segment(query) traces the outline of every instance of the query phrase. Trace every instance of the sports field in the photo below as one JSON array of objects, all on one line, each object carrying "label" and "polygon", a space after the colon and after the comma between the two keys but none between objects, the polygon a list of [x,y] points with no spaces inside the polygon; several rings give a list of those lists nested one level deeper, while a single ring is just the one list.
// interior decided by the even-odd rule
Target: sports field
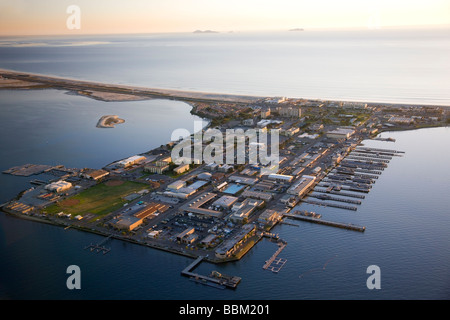
[{"label": "sports field", "polygon": [[115,180],[117,181],[110,181],[96,185],[83,191],[77,195],[68,198],[48,207],[45,211],[49,214],[55,214],[62,211],[67,214],[68,213],[72,214],[72,216],[90,214],[96,215],[97,217],[102,216],[120,208],[127,202],[124,197],[132,193],[140,191],[149,187],[144,184],[135,182]]}]

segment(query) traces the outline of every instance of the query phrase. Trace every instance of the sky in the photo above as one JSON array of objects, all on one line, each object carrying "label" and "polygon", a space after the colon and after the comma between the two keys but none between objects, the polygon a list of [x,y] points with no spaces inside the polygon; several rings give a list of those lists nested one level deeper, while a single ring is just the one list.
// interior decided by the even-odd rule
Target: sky
[{"label": "sky", "polygon": [[[88,34],[141,33],[189,32],[196,30],[213,30],[222,32],[237,31],[282,30],[297,28],[311,29],[320,28],[379,28],[395,26],[419,26],[450,25],[450,0],[445,0],[0,0],[0,36],[25,35]],[[79,11],[66,10],[74,5]]]}]

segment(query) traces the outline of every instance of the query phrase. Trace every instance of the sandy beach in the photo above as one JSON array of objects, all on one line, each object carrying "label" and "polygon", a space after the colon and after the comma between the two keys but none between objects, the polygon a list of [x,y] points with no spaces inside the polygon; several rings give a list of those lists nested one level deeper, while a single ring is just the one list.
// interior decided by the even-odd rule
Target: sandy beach
[{"label": "sandy beach", "polygon": [[217,102],[228,102],[248,104],[267,97],[224,94],[165,89],[109,84],[89,81],[85,81],[51,76],[0,69],[0,75],[3,81],[0,81],[0,89],[27,89],[37,85],[60,89],[64,89],[72,91],[78,94],[87,96],[95,99],[107,101],[121,101],[140,100],[156,98],[171,99],[184,101]]}]

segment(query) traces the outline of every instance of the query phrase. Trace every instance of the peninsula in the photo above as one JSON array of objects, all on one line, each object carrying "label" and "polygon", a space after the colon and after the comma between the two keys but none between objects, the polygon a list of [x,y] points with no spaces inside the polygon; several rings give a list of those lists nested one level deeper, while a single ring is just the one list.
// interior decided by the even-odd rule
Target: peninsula
[{"label": "peninsula", "polygon": [[[193,106],[192,113],[211,120],[210,125],[224,133],[231,129],[256,129],[264,131],[275,130],[279,132],[279,170],[275,173],[266,175],[263,164],[233,163],[220,164],[199,162],[177,166],[170,155],[175,143],[171,142],[144,153],[117,160],[98,169],[29,164],[8,169],[3,174],[26,176],[36,175],[40,178],[29,181],[36,186],[22,192],[15,198],[1,206],[3,211],[19,217],[104,235],[106,240],[114,238],[195,258],[194,263],[183,270],[181,274],[211,285],[235,287],[241,278],[215,274],[203,277],[191,271],[203,260],[215,263],[222,263],[241,259],[263,236],[279,243],[279,248],[262,268],[277,273],[285,263],[276,256],[288,244],[270,231],[279,223],[291,223],[292,219],[365,233],[365,226],[354,225],[351,221],[322,220],[320,213],[299,211],[294,208],[302,202],[345,210],[356,211],[392,158],[402,156],[402,150],[368,148],[360,144],[365,139],[394,140],[378,135],[387,131],[446,126],[450,123],[450,108],[440,106],[418,106],[356,102],[315,100],[218,94],[144,88],[91,82],[0,70],[0,85],[4,82],[9,83],[2,89],[22,89],[49,88],[61,89],[73,92],[102,92],[115,95],[120,100],[122,95],[131,95],[144,99],[170,99],[184,101]],[[115,115],[108,115],[99,120],[99,126],[113,125],[121,120]],[[105,254],[109,252],[103,241],[85,248]],[[212,148],[205,141],[201,148]]]}]

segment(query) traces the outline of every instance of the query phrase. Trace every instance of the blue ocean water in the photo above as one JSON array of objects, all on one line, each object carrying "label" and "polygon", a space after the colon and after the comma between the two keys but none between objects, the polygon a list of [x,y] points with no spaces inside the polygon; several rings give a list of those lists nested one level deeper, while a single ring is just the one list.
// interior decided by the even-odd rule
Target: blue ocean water
[{"label": "blue ocean water", "polygon": [[0,68],[47,74],[72,78],[149,87],[237,94],[319,99],[450,105],[448,89],[450,85],[450,28],[430,28],[412,29],[385,28],[372,30],[306,30],[302,32],[241,32],[210,34],[157,34],[39,37],[0,37]]},{"label": "blue ocean water", "polygon": [[[219,290],[194,283],[179,274],[192,260],[188,258],[116,240],[110,242],[111,252],[106,255],[97,255],[83,249],[87,244],[100,240],[96,235],[23,220],[0,213],[0,298],[7,299],[279,299],[450,299],[450,213],[448,206],[450,173],[448,169],[450,128],[434,128],[382,134],[395,138],[397,142],[365,141],[366,145],[405,151],[404,157],[394,157],[356,212],[302,204],[301,208],[321,213],[324,219],[367,226],[364,233],[295,221],[298,226],[279,225],[273,231],[289,243],[279,256],[288,260],[278,275],[261,268],[278,247],[268,240],[261,241],[241,261],[224,265],[200,264],[198,271],[206,274],[213,270],[242,277],[242,281],[236,290]],[[371,30],[376,32],[327,33],[313,32],[296,33],[148,35],[96,37],[2,39],[0,47],[0,67],[10,69],[98,81],[154,87],[245,94],[279,95],[293,97],[443,104],[449,104],[449,38],[446,30],[395,31]],[[55,90],[34,90],[30,91],[0,91],[0,170],[24,163],[64,164],[69,167],[100,167],[115,160],[151,149],[169,141],[172,130],[179,128],[193,129],[193,121],[198,118],[191,115],[189,106],[180,102],[156,100],[133,102],[101,102]],[[0,199],[3,203],[28,186],[28,179],[0,174]],[[68,290],[66,268],[73,263],[81,267],[81,290]],[[102,130],[94,126],[103,114],[116,114],[127,121],[113,129]],[[381,271],[381,290],[368,290],[366,268],[377,264]],[[94,45],[70,46],[74,41],[103,42]]]},{"label": "blue ocean water", "polygon": [[[242,277],[242,281],[236,290],[221,290],[196,284],[179,274],[192,260],[188,258],[113,239],[108,245],[113,249],[105,256],[82,249],[88,244],[97,242],[102,238],[96,235],[15,218],[4,214],[0,214],[0,297],[6,299],[276,299],[448,299],[450,291],[450,246],[448,196],[450,189],[448,164],[450,128],[435,128],[382,134],[395,138],[397,142],[365,141],[365,145],[405,151],[404,157],[394,157],[356,211],[319,207],[302,203],[301,208],[321,213],[324,219],[367,226],[366,232],[362,233],[296,221],[297,226],[279,225],[273,231],[289,243],[279,256],[288,261],[277,275],[261,267],[277,248],[276,244],[263,239],[241,261],[222,265],[203,263],[197,268],[200,273],[208,274],[213,270]],[[116,154],[115,146],[129,154],[147,151],[143,149],[161,144],[165,136],[154,136],[149,144],[145,135],[136,135],[135,128],[125,131],[126,125],[140,127],[138,131],[143,132],[148,127],[145,121],[132,124],[126,122],[111,130],[95,128],[96,118],[79,116],[81,110],[97,111],[109,104],[77,96],[68,96],[63,92],[51,91],[3,91],[0,111],[23,107],[23,121],[8,121],[7,111],[2,114],[0,126],[13,130],[7,122],[16,123],[16,135],[0,134],[0,144],[5,151],[1,161],[2,170],[19,161],[49,163],[54,161],[75,166],[93,166],[110,161]],[[187,105],[160,101],[146,102],[122,102],[118,111],[126,119],[151,109],[153,104],[186,112],[172,113],[172,119],[186,125],[194,120]],[[1,200],[5,201],[28,186],[28,179],[1,174]],[[66,267],[73,264],[80,266],[82,274],[82,290],[68,290],[66,286]],[[39,119],[53,112],[58,104],[68,120],[64,125],[67,134],[61,135],[58,127]],[[378,265],[381,270],[381,290],[368,290],[366,268],[371,265]],[[58,159],[57,142],[65,146],[71,141],[82,138],[85,133],[91,138],[80,144],[73,143],[72,153],[63,152]],[[46,129],[51,133],[37,151],[31,152]],[[122,125],[122,139],[136,143],[115,143],[115,130],[119,131]],[[109,148],[101,148],[103,156],[97,159],[85,155],[98,151],[97,143]],[[23,127],[28,127],[25,137],[20,134]],[[28,101],[27,94],[36,98]],[[36,126],[24,126],[33,122]],[[64,104],[68,100],[74,104]]]}]

